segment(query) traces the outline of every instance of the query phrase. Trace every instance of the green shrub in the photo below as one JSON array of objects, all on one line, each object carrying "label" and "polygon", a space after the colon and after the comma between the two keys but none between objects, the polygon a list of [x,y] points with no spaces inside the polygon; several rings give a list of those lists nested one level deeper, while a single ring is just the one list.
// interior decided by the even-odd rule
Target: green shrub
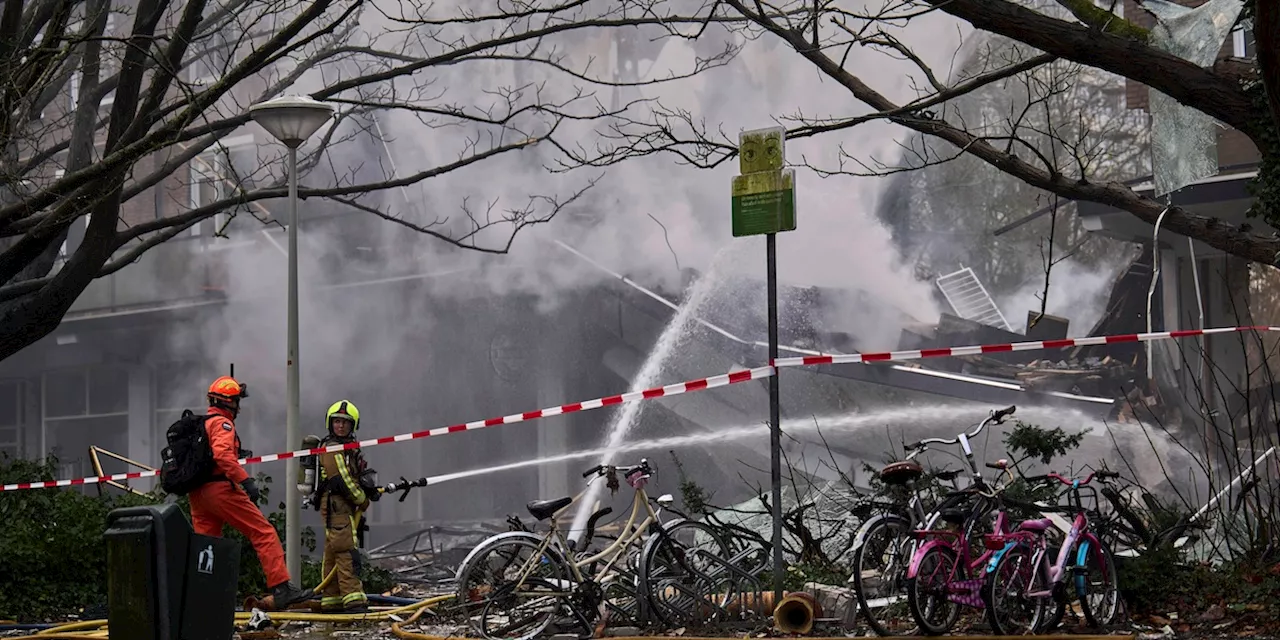
[{"label": "green shrub", "polygon": [[1117,577],[1122,596],[1132,613],[1164,615],[1170,611],[1185,612],[1203,611],[1216,604],[1235,609],[1248,604],[1261,604],[1274,613],[1280,606],[1280,578],[1258,562],[1247,560],[1225,563],[1216,567],[1206,564],[1189,564],[1184,562],[1177,550],[1165,546],[1133,558],[1117,558]]},{"label": "green shrub", "polygon": [[[63,490],[29,490],[0,493],[0,577],[0,618],[31,620],[47,618],[105,602],[106,552],[103,537],[108,512],[116,508],[146,504],[150,500],[133,495],[100,498]],[[0,459],[0,484],[56,479],[57,462],[53,457],[43,462],[10,459],[6,456]]]},{"label": "green shrub", "polygon": [[[118,508],[160,503],[163,494],[104,496],[86,495],[78,491],[58,490],[30,490],[0,493],[0,577],[0,618],[31,620],[47,619],[79,611],[84,607],[105,607],[107,582],[105,532],[108,512]],[[253,547],[242,534],[227,525],[222,535],[241,541],[241,558],[238,590],[241,597],[266,592],[265,577]],[[0,460],[0,484],[56,479],[57,461],[53,456],[42,462],[14,459],[4,456]],[[302,533],[303,547],[312,554],[317,547],[315,530],[307,526]],[[271,477],[259,473],[258,482],[263,494],[260,503],[265,505],[270,494]],[[285,526],[283,513],[277,512],[268,517],[282,540]],[[190,511],[188,498],[180,497],[176,503],[189,520]],[[366,571],[373,584],[381,585],[382,574],[372,569]]]}]

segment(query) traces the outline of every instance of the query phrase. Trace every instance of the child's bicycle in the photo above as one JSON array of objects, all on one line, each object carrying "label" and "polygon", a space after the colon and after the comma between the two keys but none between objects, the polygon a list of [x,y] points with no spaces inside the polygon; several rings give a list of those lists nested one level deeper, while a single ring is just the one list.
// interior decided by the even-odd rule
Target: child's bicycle
[{"label": "child's bicycle", "polygon": [[[913,623],[907,589],[907,572],[919,542],[915,531],[930,530],[943,523],[962,526],[977,515],[987,514],[991,509],[990,492],[977,465],[970,442],[990,424],[1000,424],[1017,409],[1014,405],[991,413],[971,432],[962,432],[951,439],[931,438],[904,445],[908,454],[904,460],[888,464],[879,474],[884,484],[902,487],[910,497],[905,504],[872,500],[864,504],[882,513],[863,518],[853,545],[852,572],[849,582],[853,587],[860,611],[873,631],[880,636],[914,635],[918,628]],[[913,459],[935,444],[959,445],[969,468],[970,486],[960,489],[956,479],[965,472],[956,470],[933,473],[937,481],[950,483],[953,490],[946,493],[926,509],[926,499],[917,483],[925,474],[923,467]]]},{"label": "child's bicycle", "polygon": [[1096,506],[1096,490],[1089,486],[1094,477],[1102,480],[1119,477],[1118,473],[1100,469],[1081,481],[1065,478],[1055,473],[1027,478],[1028,482],[1058,482],[1068,486],[1069,506],[1064,509],[1075,513],[1073,523],[1057,552],[1056,561],[1050,566],[1048,530],[1054,525],[1048,518],[1024,521],[1012,532],[998,532],[984,537],[986,548],[994,553],[987,567],[982,593],[988,621],[995,633],[1001,635],[1017,635],[1047,631],[1059,624],[1069,600],[1077,600],[1087,625],[1096,628],[1111,623],[1120,609],[1113,554],[1090,528],[1088,515],[1081,502],[1081,490],[1091,492]]},{"label": "child's bicycle", "polygon": [[1005,459],[985,465],[1003,472],[1002,477],[994,486],[981,485],[970,489],[988,501],[986,508],[976,509],[950,522],[958,526],[960,530],[925,529],[913,531],[913,535],[922,542],[913,554],[906,571],[906,592],[911,613],[920,631],[927,635],[941,635],[950,631],[958,621],[962,607],[981,609],[984,605],[980,592],[983,585],[982,569],[995,552],[988,550],[972,559],[971,541],[976,542],[976,529],[994,511],[993,530],[998,533],[1010,531],[1001,495],[1005,487],[1013,478],[1010,465]]}]

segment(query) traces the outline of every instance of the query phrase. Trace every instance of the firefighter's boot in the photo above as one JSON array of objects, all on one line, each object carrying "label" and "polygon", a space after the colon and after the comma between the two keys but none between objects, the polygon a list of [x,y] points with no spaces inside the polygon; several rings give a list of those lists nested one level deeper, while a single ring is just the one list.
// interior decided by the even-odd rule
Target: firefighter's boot
[{"label": "firefighter's boot", "polygon": [[313,594],[312,590],[308,589],[306,590],[300,589],[288,581],[271,588],[271,594],[273,598],[276,610],[283,610],[287,609],[292,605],[311,598]]}]

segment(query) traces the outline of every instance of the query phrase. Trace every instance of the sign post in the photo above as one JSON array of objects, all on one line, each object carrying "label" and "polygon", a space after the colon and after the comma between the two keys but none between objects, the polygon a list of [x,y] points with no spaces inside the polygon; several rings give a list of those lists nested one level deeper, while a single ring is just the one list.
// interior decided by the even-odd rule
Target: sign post
[{"label": "sign post", "polygon": [[[739,161],[741,174],[732,179],[732,236],[739,237],[762,234],[766,236],[768,319],[768,358],[771,366],[778,356],[777,282],[776,233],[796,229],[794,170],[784,168],[785,129],[781,126],[742,132],[739,138]],[[774,603],[781,603],[785,573],[783,553],[781,492],[781,446],[779,377],[776,370],[769,379],[770,415],[771,489]]]}]

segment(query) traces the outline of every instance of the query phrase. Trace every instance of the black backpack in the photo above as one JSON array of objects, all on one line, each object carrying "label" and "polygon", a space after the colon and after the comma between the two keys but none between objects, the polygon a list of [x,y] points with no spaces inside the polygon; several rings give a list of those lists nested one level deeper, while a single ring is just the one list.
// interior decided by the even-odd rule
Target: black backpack
[{"label": "black backpack", "polygon": [[216,466],[206,430],[205,423],[209,415],[195,415],[191,410],[184,410],[181,417],[169,427],[166,434],[168,446],[162,451],[162,463],[160,471],[161,486],[166,493],[177,495],[185,495],[211,480]]}]

